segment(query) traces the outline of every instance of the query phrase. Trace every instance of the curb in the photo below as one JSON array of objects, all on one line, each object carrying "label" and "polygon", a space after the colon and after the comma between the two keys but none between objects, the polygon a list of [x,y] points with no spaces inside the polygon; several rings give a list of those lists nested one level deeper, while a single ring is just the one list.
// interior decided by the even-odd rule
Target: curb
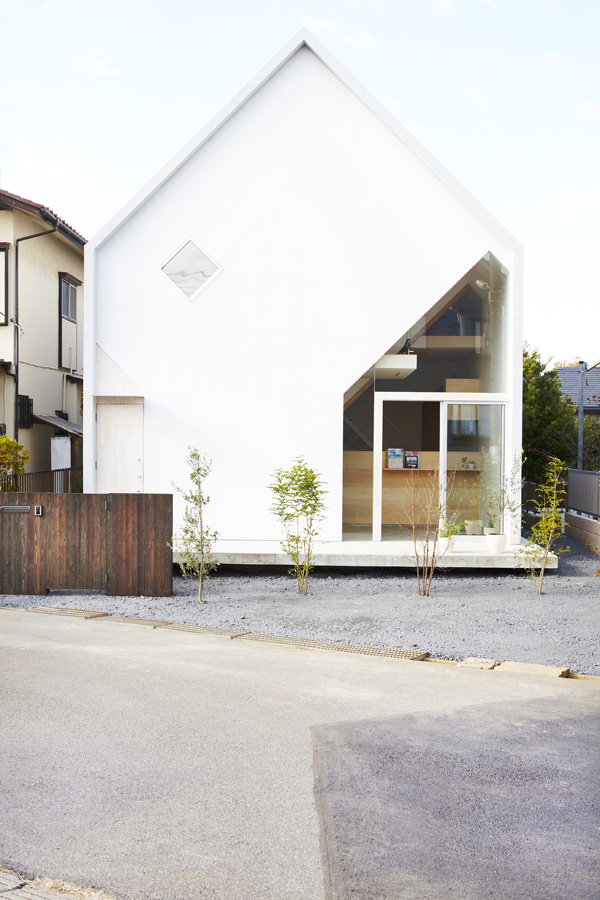
[{"label": "curb", "polygon": [[[231,640],[240,640],[297,649],[330,651],[441,664],[457,667],[535,676],[567,678],[577,680],[600,681],[600,676],[574,673],[566,666],[548,665],[497,660],[475,657],[467,657],[461,661],[433,658],[425,651],[323,640],[299,638],[222,628],[131,617],[111,616],[105,612],[61,607],[43,606],[28,610],[20,610],[14,607],[0,607],[0,610],[28,611],[41,614],[71,617],[102,622],[112,622],[150,627],[154,630],[166,630],[225,637]],[[0,881],[0,894],[4,890]]]}]

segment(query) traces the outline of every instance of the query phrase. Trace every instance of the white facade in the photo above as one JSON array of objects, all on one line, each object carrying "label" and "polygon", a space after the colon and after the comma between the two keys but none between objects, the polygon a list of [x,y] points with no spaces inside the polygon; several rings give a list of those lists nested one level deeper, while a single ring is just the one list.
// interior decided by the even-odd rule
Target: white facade
[{"label": "white facade", "polygon": [[[273,470],[288,466],[300,453],[326,480],[328,513],[319,535],[326,541],[342,540],[344,393],[428,310],[490,252],[507,272],[503,356],[506,375],[501,391],[485,396],[506,406],[506,457],[520,447],[521,333],[521,247],[307,32],[303,32],[86,247],[87,287],[84,490],[166,492],[187,483],[186,448],[194,446],[211,457],[209,522],[225,541],[279,541],[281,528],[270,512]],[[211,278],[191,299],[164,273],[163,266],[190,240],[208,257]],[[444,393],[443,401],[474,400],[471,392]]]},{"label": "white facade", "polygon": [[[0,191],[0,422],[9,438],[16,437],[30,454],[26,472],[48,471],[52,467],[51,439],[58,430],[74,439],[82,433],[83,334],[83,248],[86,241],[46,207],[4,191]],[[62,284],[65,288],[68,315],[63,315]],[[22,397],[20,424],[18,424],[16,396]],[[50,418],[52,424],[45,424],[38,416]],[[34,419],[26,414],[27,400]]]}]

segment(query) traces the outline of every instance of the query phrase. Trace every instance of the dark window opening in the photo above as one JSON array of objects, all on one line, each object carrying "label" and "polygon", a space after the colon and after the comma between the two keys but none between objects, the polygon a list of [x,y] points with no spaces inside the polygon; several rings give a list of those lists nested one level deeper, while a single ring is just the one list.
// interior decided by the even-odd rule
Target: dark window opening
[{"label": "dark window opening", "polygon": [[33,428],[33,399],[26,395],[18,395],[18,428]]}]

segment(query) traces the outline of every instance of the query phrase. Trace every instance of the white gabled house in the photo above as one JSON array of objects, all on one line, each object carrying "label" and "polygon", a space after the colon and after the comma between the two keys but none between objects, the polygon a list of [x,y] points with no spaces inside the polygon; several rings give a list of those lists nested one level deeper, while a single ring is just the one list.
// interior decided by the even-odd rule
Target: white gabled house
[{"label": "white gabled house", "polygon": [[[326,480],[328,513],[319,536],[328,543],[319,561],[388,564],[408,523],[407,493],[432,471],[454,483],[447,511],[485,523],[484,485],[509,470],[521,444],[521,357],[522,247],[309,33],[303,31],[86,246],[87,281],[84,490],[166,492],[187,482],[186,452],[191,445],[211,456],[209,523],[221,534],[218,549],[221,560],[278,562],[280,526],[270,511],[272,473],[302,455]],[[420,471],[406,469],[409,450]]]}]

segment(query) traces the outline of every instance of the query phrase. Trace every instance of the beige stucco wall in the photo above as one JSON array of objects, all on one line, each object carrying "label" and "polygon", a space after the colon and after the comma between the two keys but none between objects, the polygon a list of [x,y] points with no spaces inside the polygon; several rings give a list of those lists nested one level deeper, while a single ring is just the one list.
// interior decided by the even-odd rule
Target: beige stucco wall
[{"label": "beige stucco wall", "polygon": [[[68,240],[54,233],[19,243],[19,321],[22,329],[19,342],[19,393],[33,398],[33,413],[51,415],[64,408],[71,421],[81,424],[81,385],[67,382],[65,376],[69,371],[67,367],[59,367],[59,330],[61,323],[59,300],[59,272],[65,272],[83,282],[83,253]],[[8,257],[9,274],[8,317],[15,315],[15,240],[51,228],[40,219],[17,210],[0,211],[0,242],[10,242]],[[19,440],[31,454],[27,471],[37,471],[50,468],[50,439],[55,430],[36,424],[32,429],[19,429]],[[77,325],[72,327],[68,342],[73,344],[73,373],[83,375],[83,313],[84,303],[83,285],[77,288]],[[6,423],[9,436],[14,436],[14,378],[0,374],[0,422]],[[14,325],[0,326],[0,359],[9,360],[14,364]]]}]

